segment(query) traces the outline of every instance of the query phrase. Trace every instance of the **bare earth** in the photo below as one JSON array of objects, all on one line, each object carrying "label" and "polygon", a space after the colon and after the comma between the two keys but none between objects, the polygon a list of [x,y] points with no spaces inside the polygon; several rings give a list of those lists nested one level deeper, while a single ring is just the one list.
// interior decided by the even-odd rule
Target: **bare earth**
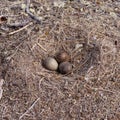
[{"label": "bare earth", "polygon": [[[0,0],[0,120],[120,120],[120,0]],[[42,60],[49,56],[55,57],[57,51],[66,50],[70,55],[73,68],[71,73],[63,75],[56,71],[49,71],[42,66]]]}]

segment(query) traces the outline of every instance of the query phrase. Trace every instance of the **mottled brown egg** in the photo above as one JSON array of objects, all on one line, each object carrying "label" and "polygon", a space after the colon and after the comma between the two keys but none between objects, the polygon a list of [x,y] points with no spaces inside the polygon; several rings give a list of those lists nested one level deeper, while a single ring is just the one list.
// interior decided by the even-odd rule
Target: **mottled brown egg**
[{"label": "mottled brown egg", "polygon": [[57,53],[56,58],[56,59],[58,62],[59,63],[67,61],[71,60],[70,59],[70,57],[68,53],[64,51]]},{"label": "mottled brown egg", "polygon": [[54,71],[58,69],[58,65],[57,61],[53,58],[51,57],[46,58],[43,62],[43,64],[46,69]]},{"label": "mottled brown egg", "polygon": [[72,70],[72,64],[69,62],[62,62],[61,64],[60,62],[59,68],[59,72],[63,74],[66,74],[71,72]]}]

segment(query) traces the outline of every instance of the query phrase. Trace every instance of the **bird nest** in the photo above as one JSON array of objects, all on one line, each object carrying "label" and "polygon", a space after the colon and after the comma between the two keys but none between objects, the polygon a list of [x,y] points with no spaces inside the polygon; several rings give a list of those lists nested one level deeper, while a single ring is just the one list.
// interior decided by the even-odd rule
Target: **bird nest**
[{"label": "bird nest", "polygon": [[[120,39],[119,31],[120,27],[119,22],[120,18],[117,11],[118,3],[120,2],[112,1],[99,1],[95,2],[87,1],[65,1],[57,0],[59,1],[39,0],[31,0],[11,1],[5,0],[0,3],[1,16],[0,17],[0,92],[0,119],[5,120],[5,119],[12,120],[47,120],[51,119],[55,120],[59,119],[72,120],[103,119],[116,120],[120,120],[120,113],[119,109],[120,99],[120,50],[119,37]],[[73,66],[72,71],[68,74],[61,74],[57,71],[46,70],[42,64],[42,60],[48,57],[55,57],[56,53],[65,50],[70,56],[70,62]],[[115,12],[111,12],[112,8]]]}]

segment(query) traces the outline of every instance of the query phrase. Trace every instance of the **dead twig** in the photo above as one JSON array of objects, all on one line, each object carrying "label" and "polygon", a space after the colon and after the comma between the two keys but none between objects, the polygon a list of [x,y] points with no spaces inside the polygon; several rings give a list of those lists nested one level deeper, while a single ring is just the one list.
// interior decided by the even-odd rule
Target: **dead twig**
[{"label": "dead twig", "polygon": [[98,88],[90,86],[91,85],[84,85],[84,87],[88,89],[89,87],[91,90],[98,91],[109,92],[115,94],[117,93],[118,96],[120,93],[119,91],[114,91],[107,89],[101,88],[103,87]]},{"label": "dead twig", "polygon": [[6,59],[10,61],[17,53],[20,47],[23,43],[22,41],[16,48],[15,52],[13,54],[6,58]]},{"label": "dead twig", "polygon": [[25,10],[28,15],[33,19],[36,20],[37,23],[41,23],[41,20],[39,19],[40,18],[31,13],[29,8],[30,4],[30,0],[27,0],[26,9]]},{"label": "dead twig", "polygon": [[2,86],[4,82],[4,80],[2,79],[0,79],[0,100],[2,97],[3,91]]},{"label": "dead twig", "polygon": [[22,27],[28,24],[30,21],[25,21],[21,23],[10,23],[12,24],[8,23],[7,25],[8,27],[13,28]]},{"label": "dead twig", "polygon": [[29,26],[33,24],[32,23],[31,21],[30,23],[23,27],[15,31],[9,33],[9,35],[12,35],[21,31],[25,29]]},{"label": "dead twig", "polygon": [[46,52],[48,51],[39,43],[37,43],[38,46]]},{"label": "dead twig", "polygon": [[31,107],[29,107],[27,111],[20,116],[19,119],[20,120],[32,109],[39,100],[41,98],[37,98],[37,100],[33,103]]}]

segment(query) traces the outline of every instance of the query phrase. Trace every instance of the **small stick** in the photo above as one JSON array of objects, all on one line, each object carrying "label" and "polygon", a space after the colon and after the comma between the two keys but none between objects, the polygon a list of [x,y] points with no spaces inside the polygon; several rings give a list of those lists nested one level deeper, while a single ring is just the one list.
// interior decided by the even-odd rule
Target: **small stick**
[{"label": "small stick", "polygon": [[9,33],[8,35],[12,35],[19,32],[23,30],[29,26],[33,24],[32,23],[31,21],[30,23],[23,27],[15,31]]},{"label": "small stick", "polygon": [[27,111],[20,116],[19,119],[20,120],[32,109],[39,100],[41,98],[37,98],[37,100],[33,103],[31,107],[29,107]]},{"label": "small stick", "polygon": [[3,90],[2,88],[4,81],[3,79],[0,79],[0,100],[2,98]]},{"label": "small stick", "polygon": [[13,23],[9,24],[8,22],[7,26],[12,28],[13,26],[13,28],[16,27],[22,27],[28,24],[29,22],[30,21],[25,21],[21,23]]},{"label": "small stick", "polygon": [[17,48],[14,53],[6,58],[6,59],[10,61],[12,57],[13,58],[15,56],[23,42],[22,42],[15,48]]},{"label": "small stick", "polygon": [[30,4],[30,0],[27,0],[26,10],[25,8],[25,10],[28,15],[33,19],[37,21],[39,23],[41,23],[41,19],[40,21],[39,17],[36,16],[31,13],[29,8]]},{"label": "small stick", "polygon": [[119,91],[115,91],[109,90],[103,88],[99,88],[93,87],[89,85],[84,85],[84,87],[89,88],[93,90],[98,91],[108,92],[119,95],[120,93]]},{"label": "small stick", "polygon": [[39,43],[36,44],[46,52],[48,51]]}]

